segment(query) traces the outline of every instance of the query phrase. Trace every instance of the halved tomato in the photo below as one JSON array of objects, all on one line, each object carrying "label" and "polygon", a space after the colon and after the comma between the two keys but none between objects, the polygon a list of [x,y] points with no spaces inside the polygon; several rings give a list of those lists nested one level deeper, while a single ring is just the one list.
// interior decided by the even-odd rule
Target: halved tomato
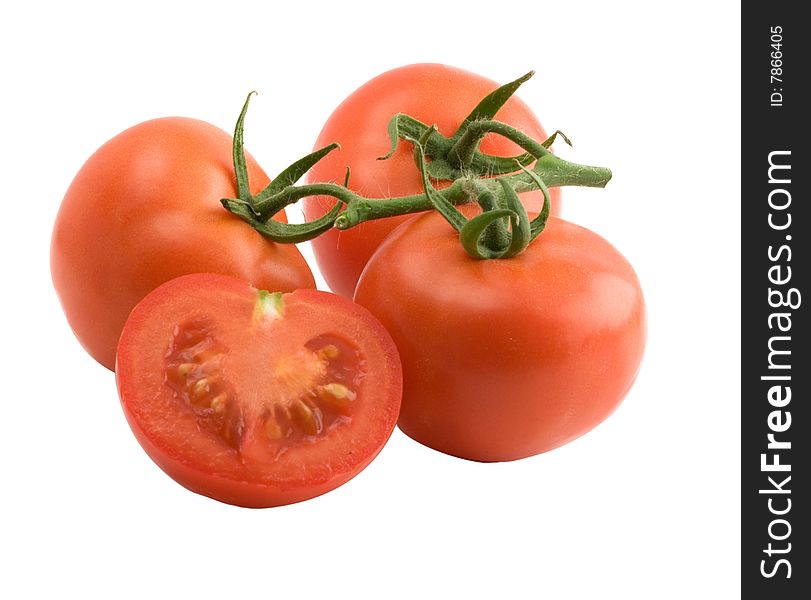
[{"label": "halved tomato", "polygon": [[145,451],[169,475],[188,489],[230,504],[251,507],[279,506],[311,498],[344,484],[372,461],[390,436],[398,416],[403,385],[398,351],[387,332],[368,311],[347,299],[324,292],[306,289],[284,294],[257,290],[239,279],[215,274],[197,274],[180,277],[157,288],[135,307],[126,324],[118,346],[116,372],[119,395],[128,422]]}]

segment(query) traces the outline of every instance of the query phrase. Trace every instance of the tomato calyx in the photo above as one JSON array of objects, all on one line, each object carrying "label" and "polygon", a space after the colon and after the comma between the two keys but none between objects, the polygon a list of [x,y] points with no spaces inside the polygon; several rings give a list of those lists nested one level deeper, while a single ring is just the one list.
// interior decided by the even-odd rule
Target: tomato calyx
[{"label": "tomato calyx", "polygon": [[[411,141],[417,140],[424,145],[424,155],[431,160],[427,167],[428,174],[435,180],[454,180],[472,173],[488,177],[516,172],[516,163],[527,167],[538,159],[549,154],[548,149],[559,134],[571,146],[569,139],[559,131],[540,144],[516,129],[493,119],[498,111],[518,89],[521,85],[533,76],[535,72],[531,71],[523,76],[498,88],[486,96],[466,117],[452,136],[446,137],[438,133],[435,128],[401,113],[393,116],[388,125],[388,131],[391,144],[389,153],[378,158],[384,161],[394,155],[400,139]],[[486,154],[479,151],[479,144],[488,133],[496,133],[512,141],[526,150],[523,154],[512,157],[505,157]],[[585,185],[582,173],[578,175],[577,185]],[[414,154],[415,163],[419,168],[419,158],[415,147]],[[602,169],[597,176],[605,178],[606,174]]]},{"label": "tomato calyx", "polygon": [[551,200],[547,186],[538,176],[521,165],[520,167],[534,179],[544,195],[544,203],[540,214],[534,219],[530,221],[526,210],[515,191],[504,178],[495,179],[501,186],[502,195],[499,197],[479,179],[469,178],[462,181],[462,188],[479,203],[484,212],[468,220],[457,208],[434,189],[428,178],[422,145],[418,143],[416,147],[418,151],[419,165],[426,194],[436,210],[444,217],[459,234],[462,246],[469,255],[477,259],[509,258],[520,254],[543,231],[550,213]]},{"label": "tomato calyx", "polygon": [[[543,142],[536,140],[515,128],[494,119],[498,111],[534,72],[530,72],[498,88],[483,98],[461,123],[453,135],[445,138],[437,129],[405,114],[395,114],[388,123],[391,150],[379,160],[392,157],[401,139],[413,145],[415,162],[423,177],[425,193],[391,198],[365,198],[347,189],[349,169],[343,185],[333,183],[295,184],[307,171],[339,145],[333,143],[300,159],[283,171],[260,193],[252,198],[248,191],[243,148],[244,120],[252,93],[248,95],[237,122],[234,137],[234,163],[240,198],[221,200],[224,207],[244,220],[265,237],[280,243],[297,243],[315,238],[333,227],[343,231],[366,221],[436,209],[459,231],[462,247],[476,259],[508,258],[518,255],[542,232],[549,213],[549,187],[571,185],[603,188],[611,178],[610,169],[571,163],[552,154],[549,148],[558,137],[571,146],[570,140],[558,130]],[[274,214],[291,204],[311,195],[335,197],[336,203],[326,215],[310,223],[286,224],[271,220]],[[485,154],[478,149],[482,141],[489,134],[503,136],[524,150],[524,154],[508,157]],[[541,214],[531,222],[516,194],[542,189],[545,200]],[[468,221],[454,206],[477,201],[484,212]],[[440,190],[434,188],[430,180],[449,181],[450,185]]]},{"label": "tomato calyx", "polygon": [[236,123],[232,149],[234,170],[237,184],[238,198],[228,198],[220,200],[225,209],[239,217],[265,237],[277,243],[298,243],[310,240],[330,229],[341,208],[340,202],[328,213],[321,218],[309,223],[299,224],[284,223],[273,220],[273,216],[298,199],[287,196],[279,197],[279,193],[292,186],[317,162],[333,150],[340,148],[339,144],[333,143],[298,160],[279,173],[256,197],[250,193],[250,189],[244,147],[244,123],[251,97],[257,93],[253,91],[248,94]]}]

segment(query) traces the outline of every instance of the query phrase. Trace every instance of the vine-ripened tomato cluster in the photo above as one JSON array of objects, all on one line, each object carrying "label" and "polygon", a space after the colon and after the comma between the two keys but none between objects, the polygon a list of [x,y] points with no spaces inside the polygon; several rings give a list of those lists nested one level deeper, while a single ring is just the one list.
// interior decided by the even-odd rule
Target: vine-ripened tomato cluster
[{"label": "vine-ripened tomato cluster", "polygon": [[[530,109],[514,95],[532,73],[500,87],[473,73],[433,63],[396,68],[371,80],[348,97],[327,120],[313,152],[269,179],[243,147],[248,94],[232,137],[207,122],[169,117],[142,123],[114,137],[89,158],[69,187],[56,219],[50,252],[53,281],[70,325],[84,348],[101,364],[114,370],[124,414],[146,453],[175,480],[195,492],[238,506],[265,507],[305,500],[332,490],[355,476],[378,454],[397,424],[409,437],[442,452],[477,461],[507,461],[535,455],[565,444],[605,420],[628,392],[639,368],[645,340],[645,307],[638,279],[626,258],[597,234],[559,218],[561,185],[604,187],[612,175],[608,169],[574,164],[555,156],[549,149],[561,132],[548,136]],[[294,244],[311,241],[320,271],[335,294],[315,290],[314,276]],[[288,224],[284,208],[302,200],[306,223]]]}]

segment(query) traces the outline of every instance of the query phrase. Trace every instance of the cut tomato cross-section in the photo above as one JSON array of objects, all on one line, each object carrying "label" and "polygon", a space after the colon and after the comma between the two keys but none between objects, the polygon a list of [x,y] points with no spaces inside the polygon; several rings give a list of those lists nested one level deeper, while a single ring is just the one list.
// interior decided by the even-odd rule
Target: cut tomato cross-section
[{"label": "cut tomato cross-section", "polygon": [[166,283],[144,299],[131,314],[119,343],[116,374],[123,410],[142,447],[163,470],[189,489],[231,504],[258,507],[286,504],[310,498],[337,487],[358,473],[376,456],[392,432],[399,411],[402,377],[397,351],[387,332],[365,309],[341,297],[309,289],[283,294],[258,291],[240,280],[220,275],[188,275]]}]

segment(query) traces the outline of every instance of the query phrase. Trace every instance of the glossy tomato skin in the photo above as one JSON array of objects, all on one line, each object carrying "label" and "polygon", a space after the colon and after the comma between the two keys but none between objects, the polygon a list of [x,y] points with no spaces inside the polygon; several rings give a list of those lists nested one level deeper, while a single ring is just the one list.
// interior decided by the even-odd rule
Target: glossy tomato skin
[{"label": "glossy tomato skin", "polygon": [[[76,175],[65,196],[55,221],[51,249],[51,269],[53,282],[70,325],[82,345],[101,365],[114,369],[116,343],[128,314],[139,300],[162,283],[180,275],[197,272],[213,272],[237,276],[264,289],[287,291],[315,286],[311,272],[296,247],[273,244],[223,208],[219,199],[236,196],[230,135],[215,126],[199,120],[172,117],[146,121],[115,136],[92,155]],[[270,181],[251,156],[246,157],[252,192],[260,191]]]},{"label": "glossy tomato skin", "polygon": [[[264,320],[256,315],[257,290],[234,278],[215,274],[194,274],[176,278],[153,291],[136,306],[124,327],[117,353],[116,380],[124,414],[139,443],[154,462],[181,485],[197,493],[237,506],[260,508],[288,504],[316,497],[345,483],[366,467],[381,450],[395,428],[402,390],[402,375],[397,349],[387,332],[366,310],[347,299],[317,290],[299,290],[282,296],[283,309]],[[314,439],[290,438],[268,441],[253,424],[268,407],[266,400],[281,392],[283,401],[296,399],[284,395],[284,385],[272,376],[279,364],[300,368],[301,341],[325,335],[357,345],[359,356],[354,377],[344,381],[356,391],[349,423],[339,423]],[[188,319],[206,323],[207,333],[217,339],[223,356],[212,359],[218,366],[204,376],[215,385],[228,390],[227,402],[242,414],[236,445],[205,424],[212,410],[196,408],[171,385],[171,339]],[[306,371],[293,371],[292,386],[306,380]]]},{"label": "glossy tomato skin", "polygon": [[[347,165],[351,168],[349,188],[366,197],[387,197],[417,194],[423,191],[421,176],[414,162],[411,145],[402,142],[393,156],[384,162],[376,159],[389,151],[388,122],[396,113],[405,113],[427,124],[436,124],[443,135],[450,136],[481,99],[498,87],[497,83],[471,72],[440,64],[414,64],[386,72],[364,84],[339,105],[326,122],[315,144],[317,149],[334,142],[341,143],[341,150],[332,152],[309,170],[308,181],[343,183]],[[359,276],[372,254],[390,232],[409,216],[400,216],[366,223],[347,231],[332,230],[311,242],[320,269],[332,291],[351,298]],[[497,113],[496,118],[517,128],[537,140],[545,140],[548,136],[526,103],[513,96]],[[523,150],[504,138],[490,135],[482,141],[481,151],[507,157],[521,154]],[[303,200],[304,213],[309,221],[322,216],[335,204],[332,198],[310,197]],[[529,210],[539,210],[544,198],[539,192],[521,194]],[[560,189],[552,187],[552,214],[560,214]]]},{"label": "glossy tomato skin", "polygon": [[639,282],[630,264],[608,242],[586,229],[551,216],[545,231],[519,257],[503,260],[473,260],[462,250],[457,235],[439,215],[429,213],[401,226],[383,243],[363,272],[354,298],[381,320],[398,345],[404,369],[404,394],[399,426],[411,438],[442,452],[477,461],[505,461],[535,455],[562,445],[593,429],[615,409],[632,385],[640,364],[646,336],[645,306]]}]

